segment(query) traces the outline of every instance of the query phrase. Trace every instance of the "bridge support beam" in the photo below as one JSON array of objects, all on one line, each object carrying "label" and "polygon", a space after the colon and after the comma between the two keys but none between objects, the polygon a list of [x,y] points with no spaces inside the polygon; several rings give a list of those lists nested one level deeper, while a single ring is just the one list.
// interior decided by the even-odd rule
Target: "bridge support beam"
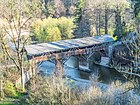
[{"label": "bridge support beam", "polygon": [[63,64],[63,60],[59,59],[56,59],[55,72],[56,75],[64,75]]}]

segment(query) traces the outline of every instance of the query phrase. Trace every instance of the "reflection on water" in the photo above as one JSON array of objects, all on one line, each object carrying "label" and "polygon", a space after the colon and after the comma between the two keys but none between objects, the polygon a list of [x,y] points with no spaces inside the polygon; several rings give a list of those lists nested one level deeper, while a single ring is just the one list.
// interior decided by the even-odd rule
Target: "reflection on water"
[{"label": "reflection on water", "polygon": [[[65,63],[64,68],[65,74],[70,77],[73,78],[77,78],[89,80],[92,75],[98,75],[98,81],[108,84],[112,82],[113,81],[119,80],[124,81],[125,79],[120,73],[113,69],[111,69],[101,66],[94,64],[93,65],[93,69],[92,67],[91,73],[89,73],[82,71],[79,70],[74,68],[73,66],[72,68],[72,64],[73,62],[69,60],[69,61]],[[48,61],[44,61],[40,66],[40,70],[44,73],[42,74],[48,75],[46,74],[51,74],[53,73],[55,68],[55,64],[52,63]]]},{"label": "reflection on water", "polygon": [[93,72],[97,73],[97,71],[99,76],[98,81],[105,83],[110,83],[114,81],[119,80],[123,82],[125,81],[125,79],[122,74],[121,74],[114,69],[109,68],[102,66],[94,64],[94,67],[92,71],[93,71],[92,73],[94,74],[95,73]]}]

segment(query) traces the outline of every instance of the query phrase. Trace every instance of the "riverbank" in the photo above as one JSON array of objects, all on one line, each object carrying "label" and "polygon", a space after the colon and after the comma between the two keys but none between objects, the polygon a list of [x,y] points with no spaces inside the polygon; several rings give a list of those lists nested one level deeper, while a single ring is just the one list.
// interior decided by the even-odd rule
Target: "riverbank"
[{"label": "riverbank", "polygon": [[131,82],[123,83],[122,83],[118,81],[115,82],[110,85],[106,85],[92,80],[74,79],[70,78],[61,78],[53,76],[51,76],[49,77],[43,78],[37,77],[35,82],[36,84],[35,85],[31,85],[31,88],[28,97],[24,98],[26,99],[21,100],[22,103],[25,103],[25,105],[36,105],[34,104],[43,105],[55,105],[59,104],[64,105],[119,105],[117,104],[124,105],[139,105],[140,101],[140,97],[134,94],[133,93],[133,84],[129,83]]},{"label": "riverbank", "polygon": [[45,77],[41,78],[43,77],[37,75],[34,79],[34,81],[30,81],[30,87],[27,91],[28,94],[24,95],[19,96],[21,97],[13,98],[5,98],[3,101],[2,100],[0,105],[37,105],[35,104],[42,105],[51,105],[58,104],[58,103],[62,105],[97,105],[92,103],[96,103],[99,105],[112,105],[112,104],[116,105],[120,104],[121,105],[128,105],[126,104],[133,105],[139,105],[140,101],[140,96],[136,95],[133,90],[134,86],[131,82],[127,82],[123,83],[119,81],[112,82],[111,84],[106,84],[98,82],[96,77],[94,77],[89,80],[77,78],[75,78],[68,76],[62,77],[64,78],[54,76],[52,75]]}]

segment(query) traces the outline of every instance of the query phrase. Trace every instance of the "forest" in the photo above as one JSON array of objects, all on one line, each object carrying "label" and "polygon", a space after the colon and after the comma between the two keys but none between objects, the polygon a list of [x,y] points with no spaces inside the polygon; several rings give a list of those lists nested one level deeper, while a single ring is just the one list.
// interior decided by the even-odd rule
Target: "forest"
[{"label": "forest", "polygon": [[[0,105],[139,105],[140,103],[140,0],[0,0]],[[25,50],[26,46],[47,43],[78,39],[83,38],[87,39],[89,37],[99,37],[103,35],[109,35],[115,42],[110,44],[114,47],[114,52],[112,56],[112,60],[110,65],[113,68],[114,72],[109,74],[114,78],[119,75],[119,77],[114,81],[109,80],[109,83],[104,83],[102,78],[100,82],[99,80],[101,75],[97,73],[93,76],[92,74],[88,77],[89,79],[73,79],[66,75],[60,72],[59,74],[54,73],[45,75],[40,72],[39,66],[45,62],[43,62],[34,64],[34,62],[30,62],[30,59],[28,59],[27,53]],[[24,75],[28,75],[29,71],[29,79],[27,82]],[[128,72],[131,74],[127,74],[123,72],[119,73],[123,70]],[[92,58],[100,56],[99,54],[95,54]],[[51,68],[45,68],[47,73]],[[49,60],[55,64],[57,61]],[[122,42],[121,44],[116,45],[113,43],[119,43]],[[48,62],[44,66],[50,66]],[[105,68],[109,71],[110,71],[110,68]],[[72,75],[78,74],[74,72]],[[81,74],[84,72],[80,72]],[[84,73],[88,75],[88,73]],[[83,82],[79,82],[79,80]],[[84,62],[85,60],[81,61]],[[101,69],[102,67],[98,68]]]}]

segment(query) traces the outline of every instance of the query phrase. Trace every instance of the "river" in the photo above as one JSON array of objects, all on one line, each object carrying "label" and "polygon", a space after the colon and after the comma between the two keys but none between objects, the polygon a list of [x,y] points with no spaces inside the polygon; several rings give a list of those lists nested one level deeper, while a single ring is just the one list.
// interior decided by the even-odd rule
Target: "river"
[{"label": "river", "polygon": [[[94,64],[93,63],[93,67],[90,73],[88,72],[82,71],[77,69],[73,67],[73,62],[71,58],[65,63],[64,68],[65,75],[66,75],[71,78],[77,78],[85,80],[90,80],[91,78],[96,76],[97,77],[97,81],[103,83],[107,84],[111,84],[114,81],[119,80],[123,82],[126,81],[122,74],[118,72],[114,69],[112,69],[102,66]],[[48,75],[53,73],[55,69],[55,64],[52,63],[48,61],[44,61],[44,63],[43,61],[39,67],[42,72],[44,75]]]}]

